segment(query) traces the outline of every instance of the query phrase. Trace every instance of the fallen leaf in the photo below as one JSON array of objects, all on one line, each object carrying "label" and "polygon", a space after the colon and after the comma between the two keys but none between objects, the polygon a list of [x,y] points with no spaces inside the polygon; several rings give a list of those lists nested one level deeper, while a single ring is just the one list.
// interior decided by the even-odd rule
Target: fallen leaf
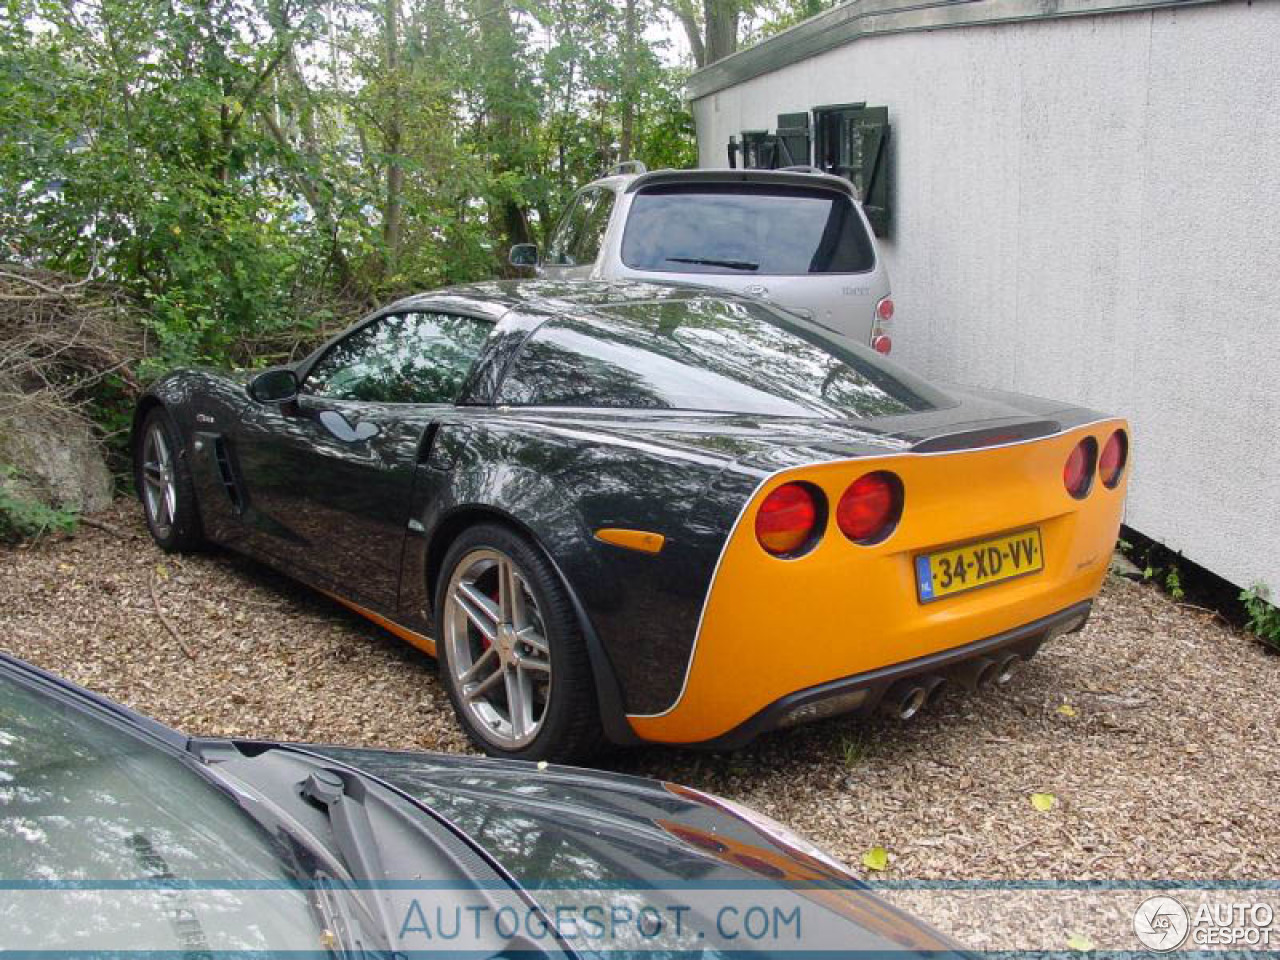
[{"label": "fallen leaf", "polygon": [[537,762],[537,769],[541,771],[548,769],[548,762],[544,760]]},{"label": "fallen leaf", "polygon": [[1061,715],[1068,717],[1075,717],[1077,713],[1076,709],[1069,704],[1064,703],[1057,708],[1056,712]]},{"label": "fallen leaf", "polygon": [[887,851],[882,846],[874,846],[863,853],[861,860],[863,865],[870,870],[881,871],[886,870],[888,862]]},{"label": "fallen leaf", "polygon": [[156,564],[155,571],[158,577],[163,581],[167,581],[169,578],[169,572],[167,567],[163,564]]},{"label": "fallen leaf", "polygon": [[1050,811],[1055,805],[1057,801],[1055,795],[1048,793],[1032,793],[1030,797],[1031,804],[1037,811],[1044,812]]},{"label": "fallen leaf", "polygon": [[1083,952],[1092,951],[1096,949],[1095,945],[1087,936],[1080,934],[1073,934],[1068,937],[1067,943],[1068,947],[1073,950]]}]

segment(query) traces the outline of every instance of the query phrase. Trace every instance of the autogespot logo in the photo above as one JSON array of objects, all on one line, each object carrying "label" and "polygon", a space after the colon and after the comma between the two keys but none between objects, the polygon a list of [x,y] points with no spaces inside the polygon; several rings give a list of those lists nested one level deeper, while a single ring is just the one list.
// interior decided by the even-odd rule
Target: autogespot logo
[{"label": "autogespot logo", "polygon": [[1187,936],[1190,924],[1189,915],[1181,903],[1172,897],[1160,895],[1149,898],[1140,905],[1134,916],[1134,932],[1145,947],[1153,951],[1162,952],[1173,950],[1183,943]]}]

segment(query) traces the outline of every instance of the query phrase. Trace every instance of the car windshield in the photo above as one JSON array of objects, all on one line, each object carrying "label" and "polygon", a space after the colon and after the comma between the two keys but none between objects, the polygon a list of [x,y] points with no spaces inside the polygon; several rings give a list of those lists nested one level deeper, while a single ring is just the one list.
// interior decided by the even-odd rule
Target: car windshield
[{"label": "car windshield", "polygon": [[[20,908],[4,910],[5,942],[33,949],[60,948],[73,941],[95,950],[123,946],[171,951],[258,950],[273,944],[317,945],[320,933],[304,892],[295,888],[281,848],[225,794],[178,757],[117,725],[0,673],[0,886],[22,899]],[[254,909],[241,901],[262,895],[269,889],[272,910]]]},{"label": "car windshield", "polygon": [[672,273],[766,275],[789,275],[861,273],[874,268],[874,252],[867,232],[849,197],[833,190],[760,184],[671,184],[645,188],[635,196],[629,212],[621,250],[623,264],[635,270]]},{"label": "car windshield", "polygon": [[805,418],[861,419],[927,410],[948,404],[947,398],[904,371],[792,324],[777,312],[748,300],[705,298],[622,304],[548,321],[530,339],[512,365],[500,393],[501,404],[689,410]]}]

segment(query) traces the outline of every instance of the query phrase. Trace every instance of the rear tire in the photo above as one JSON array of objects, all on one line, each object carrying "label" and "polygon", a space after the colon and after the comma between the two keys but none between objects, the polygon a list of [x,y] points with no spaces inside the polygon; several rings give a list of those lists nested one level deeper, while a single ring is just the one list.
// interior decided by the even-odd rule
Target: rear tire
[{"label": "rear tire", "polygon": [[194,486],[186,451],[177,428],[167,411],[158,405],[148,413],[140,430],[134,454],[134,472],[135,482],[150,532],[157,545],[166,552],[187,552],[198,548],[204,541]]},{"label": "rear tire", "polygon": [[600,748],[603,738],[592,672],[579,621],[564,585],[545,555],[524,537],[501,525],[486,523],[465,530],[448,549],[442,565],[434,602],[437,646],[441,674],[457,716],[472,742],[491,756],[525,760],[584,760]]}]

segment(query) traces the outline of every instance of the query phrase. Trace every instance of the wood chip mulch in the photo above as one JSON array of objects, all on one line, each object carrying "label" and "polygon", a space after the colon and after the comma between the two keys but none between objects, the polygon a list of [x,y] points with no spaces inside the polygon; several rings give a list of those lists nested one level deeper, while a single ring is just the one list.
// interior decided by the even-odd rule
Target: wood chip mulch
[{"label": "wood chip mulch", "polygon": [[[1176,604],[1153,586],[1111,577],[1085,631],[1047,645],[1008,688],[976,695],[948,694],[913,722],[839,719],[766,736],[745,751],[722,755],[652,747],[607,755],[600,765],[689,784],[749,804],[809,837],[873,879],[1262,879],[1280,876],[1280,844],[1274,842],[1280,789],[1280,657],[1205,611]],[[431,659],[312,591],[224,551],[171,558],[151,545],[135,502],[123,501],[74,535],[51,537],[25,549],[0,548],[0,647],[190,733],[451,751],[470,749],[451,712]],[[874,875],[860,866],[863,853],[876,845],[888,850],[888,869]],[[1041,813],[1030,802],[1035,793],[1052,794],[1052,809]]]}]

